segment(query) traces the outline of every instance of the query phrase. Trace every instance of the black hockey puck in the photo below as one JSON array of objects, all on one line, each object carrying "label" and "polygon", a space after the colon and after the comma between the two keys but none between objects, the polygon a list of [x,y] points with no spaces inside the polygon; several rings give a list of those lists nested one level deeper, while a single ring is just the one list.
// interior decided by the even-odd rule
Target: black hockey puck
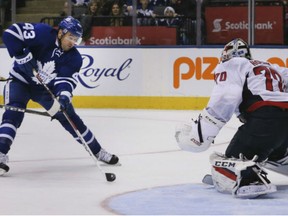
[{"label": "black hockey puck", "polygon": [[113,173],[105,173],[107,181],[112,182],[116,179],[116,175]]}]

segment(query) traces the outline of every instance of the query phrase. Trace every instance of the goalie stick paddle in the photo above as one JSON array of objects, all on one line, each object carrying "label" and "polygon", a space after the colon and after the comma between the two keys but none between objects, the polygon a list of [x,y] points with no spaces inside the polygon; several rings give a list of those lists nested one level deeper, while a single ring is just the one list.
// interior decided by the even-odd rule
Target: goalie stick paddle
[{"label": "goalie stick paddle", "polygon": [[[112,182],[116,179],[116,175],[113,173],[105,173],[102,169],[98,163],[98,161],[95,156],[90,149],[88,145],[79,131],[74,123],[70,118],[65,110],[63,110],[61,111],[77,135],[83,145],[85,149],[89,154],[92,157],[101,173],[103,174],[108,182]],[[34,75],[55,101],[59,103],[58,99],[56,97],[46,84],[43,81],[40,76],[38,72],[36,72],[33,68],[33,73]]]},{"label": "goalie stick paddle", "polygon": [[212,175],[211,174],[207,174],[203,177],[202,182],[203,183],[209,185],[213,185]]}]

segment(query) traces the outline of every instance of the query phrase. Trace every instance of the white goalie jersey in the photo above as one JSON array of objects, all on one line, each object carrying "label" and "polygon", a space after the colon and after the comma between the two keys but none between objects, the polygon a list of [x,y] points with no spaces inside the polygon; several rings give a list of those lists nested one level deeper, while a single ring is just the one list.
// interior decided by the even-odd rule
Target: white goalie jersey
[{"label": "white goalie jersey", "polygon": [[284,108],[288,108],[288,93],[286,93],[286,89],[288,80],[288,68],[280,67],[269,63],[256,60],[251,60],[240,57],[236,57],[224,62],[220,63],[216,68],[214,72],[216,85],[214,87],[207,108],[208,113],[217,119],[223,122],[228,122],[234,113],[238,116],[242,111],[251,112],[263,106],[271,105]]},{"label": "white goalie jersey", "polygon": [[207,106],[199,116],[197,120],[180,125],[176,130],[176,140],[180,148],[187,151],[198,152],[204,151],[209,148],[211,144],[221,129],[231,118],[234,113],[237,117],[244,112],[252,112],[263,106],[275,106],[288,109],[288,94],[286,89],[288,81],[288,68],[280,67],[269,63],[256,60],[251,60],[241,57],[234,57],[227,61],[222,62],[217,65],[214,72],[216,85],[214,87],[209,101]]}]

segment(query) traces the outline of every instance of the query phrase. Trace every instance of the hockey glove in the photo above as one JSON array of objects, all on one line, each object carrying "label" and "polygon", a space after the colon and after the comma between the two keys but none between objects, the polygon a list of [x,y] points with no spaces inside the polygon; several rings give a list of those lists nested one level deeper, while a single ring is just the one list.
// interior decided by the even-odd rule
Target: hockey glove
[{"label": "hockey glove", "polygon": [[225,124],[225,123],[220,121],[212,116],[204,109],[202,113],[199,115],[198,120],[187,123],[182,124],[177,127],[176,130],[175,137],[178,144],[181,149],[187,151],[196,152],[200,152],[204,151],[208,149],[220,130]]},{"label": "hockey glove", "polygon": [[62,91],[62,93],[61,91],[58,97],[58,100],[60,104],[61,107],[59,108],[62,110],[67,110],[67,109],[71,102],[72,96],[70,92],[66,91]]},{"label": "hockey glove", "polygon": [[15,56],[16,65],[18,66],[19,70],[31,77],[33,76],[33,70],[34,68],[37,72],[38,70],[37,63],[35,59],[33,57],[32,53],[27,49],[25,49],[24,54],[19,56]]}]

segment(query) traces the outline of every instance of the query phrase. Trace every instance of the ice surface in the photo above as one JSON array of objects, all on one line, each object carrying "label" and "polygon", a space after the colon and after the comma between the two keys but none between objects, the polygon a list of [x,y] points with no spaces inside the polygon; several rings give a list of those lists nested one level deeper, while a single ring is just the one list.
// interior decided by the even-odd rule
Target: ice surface
[{"label": "ice surface", "polygon": [[196,154],[180,151],[174,139],[175,126],[181,121],[188,120],[198,115],[198,111],[133,110],[78,109],[78,112],[85,122],[94,133],[100,143],[109,151],[119,155],[122,166],[101,166],[105,171],[115,173],[117,177],[116,182],[107,182],[83,147],[76,142],[56,121],[52,121],[47,117],[27,114],[9,153],[10,161],[10,170],[7,175],[0,178],[0,215],[7,215],[12,214],[39,215],[66,214],[70,215],[131,214],[222,214],[288,214],[288,178],[269,171],[269,177],[273,183],[278,185],[278,192],[257,200],[238,200],[227,194],[219,194],[210,186],[201,184],[202,177],[210,171],[208,158],[210,153],[214,151],[223,152],[227,144],[240,124],[235,117],[223,128],[212,147],[205,152]]}]

